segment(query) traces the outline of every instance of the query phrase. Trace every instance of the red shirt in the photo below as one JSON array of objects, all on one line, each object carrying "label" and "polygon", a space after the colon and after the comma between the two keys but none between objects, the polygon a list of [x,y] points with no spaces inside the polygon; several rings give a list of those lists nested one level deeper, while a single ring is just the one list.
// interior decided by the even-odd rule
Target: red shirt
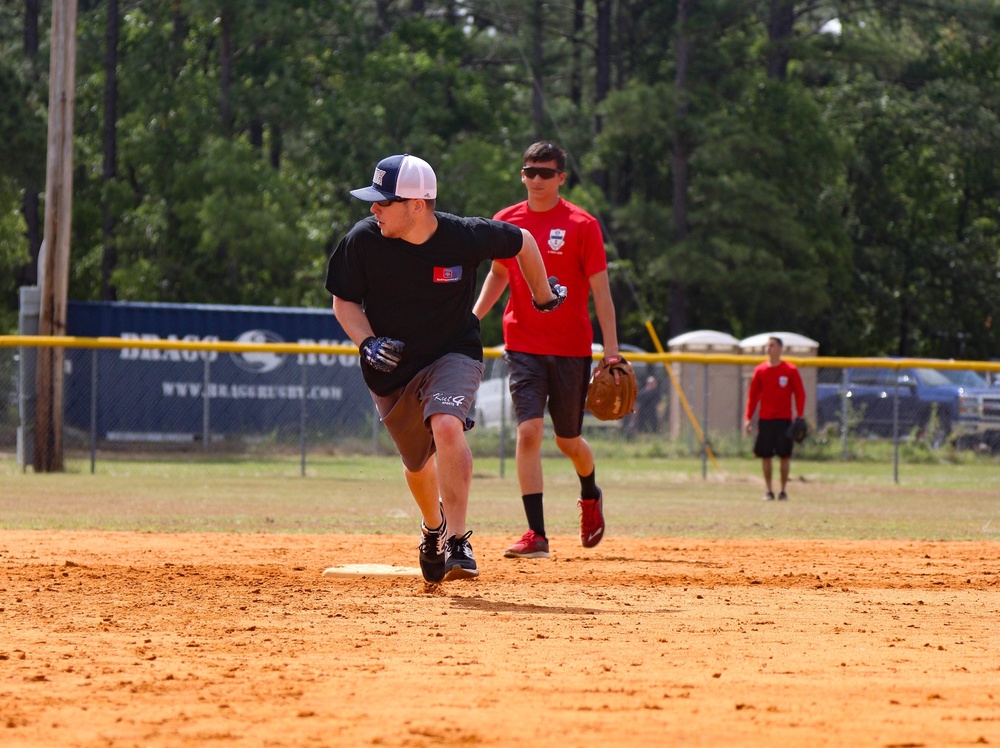
[{"label": "red shirt", "polygon": [[782,361],[777,366],[772,366],[766,361],[757,366],[754,370],[749,389],[746,418],[750,420],[759,402],[760,406],[759,419],[764,420],[792,420],[792,396],[794,393],[796,408],[799,417],[803,416],[805,405],[805,391],[799,371],[793,364]]},{"label": "red shirt", "polygon": [[549,276],[556,276],[560,284],[567,287],[567,301],[555,310],[544,315],[533,308],[530,290],[515,259],[501,260],[509,271],[510,297],[503,315],[503,330],[506,349],[539,355],[590,356],[592,352],[593,332],[589,310],[590,276],[606,269],[607,263],[602,233],[597,219],[561,197],[559,203],[549,211],[539,212],[530,210],[525,201],[499,211],[494,218],[528,230],[536,240]]}]

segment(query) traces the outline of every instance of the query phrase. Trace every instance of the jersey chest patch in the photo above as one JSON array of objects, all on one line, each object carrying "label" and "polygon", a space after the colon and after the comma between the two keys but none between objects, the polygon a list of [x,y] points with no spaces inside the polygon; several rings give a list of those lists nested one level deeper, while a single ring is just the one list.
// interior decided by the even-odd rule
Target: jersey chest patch
[{"label": "jersey chest patch", "polygon": [[565,243],[566,233],[566,229],[550,229],[549,238],[547,244],[553,253],[560,253]]},{"label": "jersey chest patch", "polygon": [[448,283],[460,281],[462,277],[462,266],[455,266],[453,267],[434,267],[433,276],[434,283]]}]

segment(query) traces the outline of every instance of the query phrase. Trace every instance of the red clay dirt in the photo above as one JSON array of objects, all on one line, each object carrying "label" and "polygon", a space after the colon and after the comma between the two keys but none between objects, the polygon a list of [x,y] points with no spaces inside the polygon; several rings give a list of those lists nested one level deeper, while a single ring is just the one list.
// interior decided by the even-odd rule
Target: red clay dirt
[{"label": "red clay dirt", "polygon": [[482,577],[430,587],[415,578],[332,579],[321,575],[327,566],[368,561],[414,566],[416,536],[170,534],[1,531],[0,539],[0,743],[4,746],[493,746],[879,746],[886,747],[1000,745],[1000,544],[991,542],[703,540],[608,538],[595,550],[583,550],[575,537],[554,537],[551,560],[503,560],[510,538],[472,536]]}]

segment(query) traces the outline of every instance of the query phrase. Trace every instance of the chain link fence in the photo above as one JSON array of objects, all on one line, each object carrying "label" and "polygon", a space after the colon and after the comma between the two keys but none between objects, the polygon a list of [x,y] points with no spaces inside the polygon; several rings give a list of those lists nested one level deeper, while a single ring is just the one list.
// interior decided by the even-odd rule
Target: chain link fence
[{"label": "chain link fence", "polygon": [[[92,472],[104,462],[161,456],[167,458],[300,456],[303,474],[310,454],[394,454],[395,449],[381,425],[360,373],[355,349],[341,346],[233,346],[158,342],[119,341],[116,348],[65,348],[62,436],[64,453],[68,459],[89,461]],[[1000,385],[992,382],[1000,364],[923,362],[919,367],[880,360],[852,360],[851,366],[824,366],[825,359],[802,360],[811,433],[795,454],[812,459],[899,461],[993,459],[1000,453]],[[599,451],[642,457],[701,456],[705,458],[751,457],[752,438],[741,431],[746,393],[755,360],[746,358],[631,353],[641,387],[635,413],[618,422],[600,422],[587,414],[583,432]],[[0,349],[0,379],[3,387],[0,440],[3,457],[30,471],[34,446],[34,363],[38,347],[13,347],[8,340]],[[513,462],[515,431],[505,365],[498,349],[487,350],[486,373],[474,409],[475,428],[468,435],[475,455]],[[545,448],[557,455],[551,438]]]}]

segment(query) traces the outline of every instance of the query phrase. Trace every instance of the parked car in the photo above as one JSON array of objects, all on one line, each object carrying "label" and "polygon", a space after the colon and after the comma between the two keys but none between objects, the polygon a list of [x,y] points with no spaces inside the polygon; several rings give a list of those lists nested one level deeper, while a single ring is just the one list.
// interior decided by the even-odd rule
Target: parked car
[{"label": "parked car", "polygon": [[[822,428],[829,423],[841,425],[846,398],[849,413],[848,422],[861,433],[885,437],[893,435],[894,397],[898,399],[898,427],[900,435],[915,433],[928,436],[936,445],[950,439],[959,448],[973,448],[985,443],[994,451],[1000,450],[1000,391],[990,386],[976,371],[937,369],[920,367],[896,369],[879,367],[821,371],[816,395],[818,427]],[[830,373],[843,371],[845,382],[829,381]]]},{"label": "parked car", "polygon": [[[498,370],[502,369],[503,373],[497,376],[483,379],[481,383],[477,394],[472,417],[478,428],[494,429],[500,427],[501,423],[506,422],[509,428],[513,428],[514,424],[512,400],[509,391],[509,379],[506,373],[506,366],[495,366]],[[486,367],[489,371],[489,361]]]}]

